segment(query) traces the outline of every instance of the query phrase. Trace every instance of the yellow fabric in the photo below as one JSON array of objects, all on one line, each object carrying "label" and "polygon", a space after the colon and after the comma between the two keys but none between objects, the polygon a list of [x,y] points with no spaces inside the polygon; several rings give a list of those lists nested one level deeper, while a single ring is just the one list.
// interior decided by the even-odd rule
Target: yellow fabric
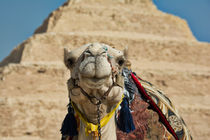
[{"label": "yellow fabric", "polygon": [[[76,115],[77,113],[79,117],[83,122],[86,126],[85,128],[85,132],[87,136],[91,133],[93,132],[97,132],[98,134],[98,125],[96,125],[87,121],[87,119],[83,116],[79,110],[74,104],[72,101],[71,103],[73,107],[76,112]],[[123,94],[121,99],[113,110],[103,118],[102,118],[100,122],[102,128],[103,127],[109,122],[109,121],[114,114],[117,109],[121,103],[124,97],[124,96]]]}]

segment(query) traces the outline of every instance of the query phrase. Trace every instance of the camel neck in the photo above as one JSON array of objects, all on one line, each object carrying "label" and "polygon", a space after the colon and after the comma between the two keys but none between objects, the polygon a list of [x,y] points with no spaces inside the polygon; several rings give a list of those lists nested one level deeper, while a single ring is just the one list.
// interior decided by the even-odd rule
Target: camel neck
[{"label": "camel neck", "polygon": [[[113,115],[109,122],[103,127],[101,129],[101,133],[102,135],[101,140],[116,140],[116,129],[115,116]],[[85,124],[81,121],[80,122],[80,127],[78,136],[78,140],[98,140],[98,138],[94,136],[91,135],[91,134],[88,136],[86,136],[85,131],[85,126],[86,128]]]}]

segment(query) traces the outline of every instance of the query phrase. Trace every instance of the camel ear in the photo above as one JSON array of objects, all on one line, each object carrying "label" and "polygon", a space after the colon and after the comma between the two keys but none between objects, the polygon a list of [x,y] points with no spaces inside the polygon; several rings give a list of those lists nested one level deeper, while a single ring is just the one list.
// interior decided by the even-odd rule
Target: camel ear
[{"label": "camel ear", "polygon": [[124,66],[129,69],[131,69],[131,63],[129,59],[129,50],[128,46],[125,46],[123,53],[124,53],[125,61],[125,65]]},{"label": "camel ear", "polygon": [[125,59],[127,60],[129,55],[129,51],[128,46],[125,46],[123,52]]},{"label": "camel ear", "polygon": [[68,64],[67,61],[69,54],[70,51],[65,47],[64,50],[64,63],[67,68],[68,68]]},{"label": "camel ear", "polygon": [[70,50],[68,48],[64,48],[64,63],[69,70],[71,68],[75,62],[75,58],[72,56],[71,55]]}]

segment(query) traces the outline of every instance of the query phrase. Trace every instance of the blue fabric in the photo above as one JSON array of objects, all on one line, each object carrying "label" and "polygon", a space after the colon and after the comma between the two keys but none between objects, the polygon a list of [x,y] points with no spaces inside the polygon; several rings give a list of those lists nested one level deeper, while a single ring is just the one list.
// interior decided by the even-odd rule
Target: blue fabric
[{"label": "blue fabric", "polygon": [[74,110],[71,105],[72,104],[69,104],[68,109],[68,113],[65,118],[62,124],[61,130],[60,130],[62,135],[64,135],[73,136],[78,135],[77,127],[77,123],[76,119],[74,115]]},{"label": "blue fabric", "polygon": [[118,128],[122,131],[128,133],[134,130],[135,130],[135,126],[133,122],[133,120],[129,107],[129,103],[126,97],[124,97],[123,100],[122,104],[121,102],[121,106],[120,113],[118,119]]}]

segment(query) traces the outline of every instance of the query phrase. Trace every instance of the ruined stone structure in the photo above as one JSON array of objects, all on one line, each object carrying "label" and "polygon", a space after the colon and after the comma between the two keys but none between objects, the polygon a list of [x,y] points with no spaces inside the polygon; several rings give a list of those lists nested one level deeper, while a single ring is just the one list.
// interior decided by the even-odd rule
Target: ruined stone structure
[{"label": "ruined stone structure", "polygon": [[61,135],[59,131],[63,117],[66,113],[66,106],[68,102],[68,94],[66,84],[69,74],[63,63],[63,47],[73,49],[90,42],[102,42],[121,50],[127,45],[130,49],[129,56],[132,63],[132,68],[141,77],[153,83],[167,94],[177,107],[191,131],[194,138],[201,140],[209,138],[210,134],[210,113],[209,93],[210,87],[210,44],[198,42],[192,34],[186,22],[178,17],[161,12],[154,5],[151,0],[106,0],[106,3],[102,0],[72,0],[67,2],[49,15],[49,16],[35,32],[33,36],[26,40],[15,48],[0,64],[0,137],[8,140],[41,139],[59,139]]}]

